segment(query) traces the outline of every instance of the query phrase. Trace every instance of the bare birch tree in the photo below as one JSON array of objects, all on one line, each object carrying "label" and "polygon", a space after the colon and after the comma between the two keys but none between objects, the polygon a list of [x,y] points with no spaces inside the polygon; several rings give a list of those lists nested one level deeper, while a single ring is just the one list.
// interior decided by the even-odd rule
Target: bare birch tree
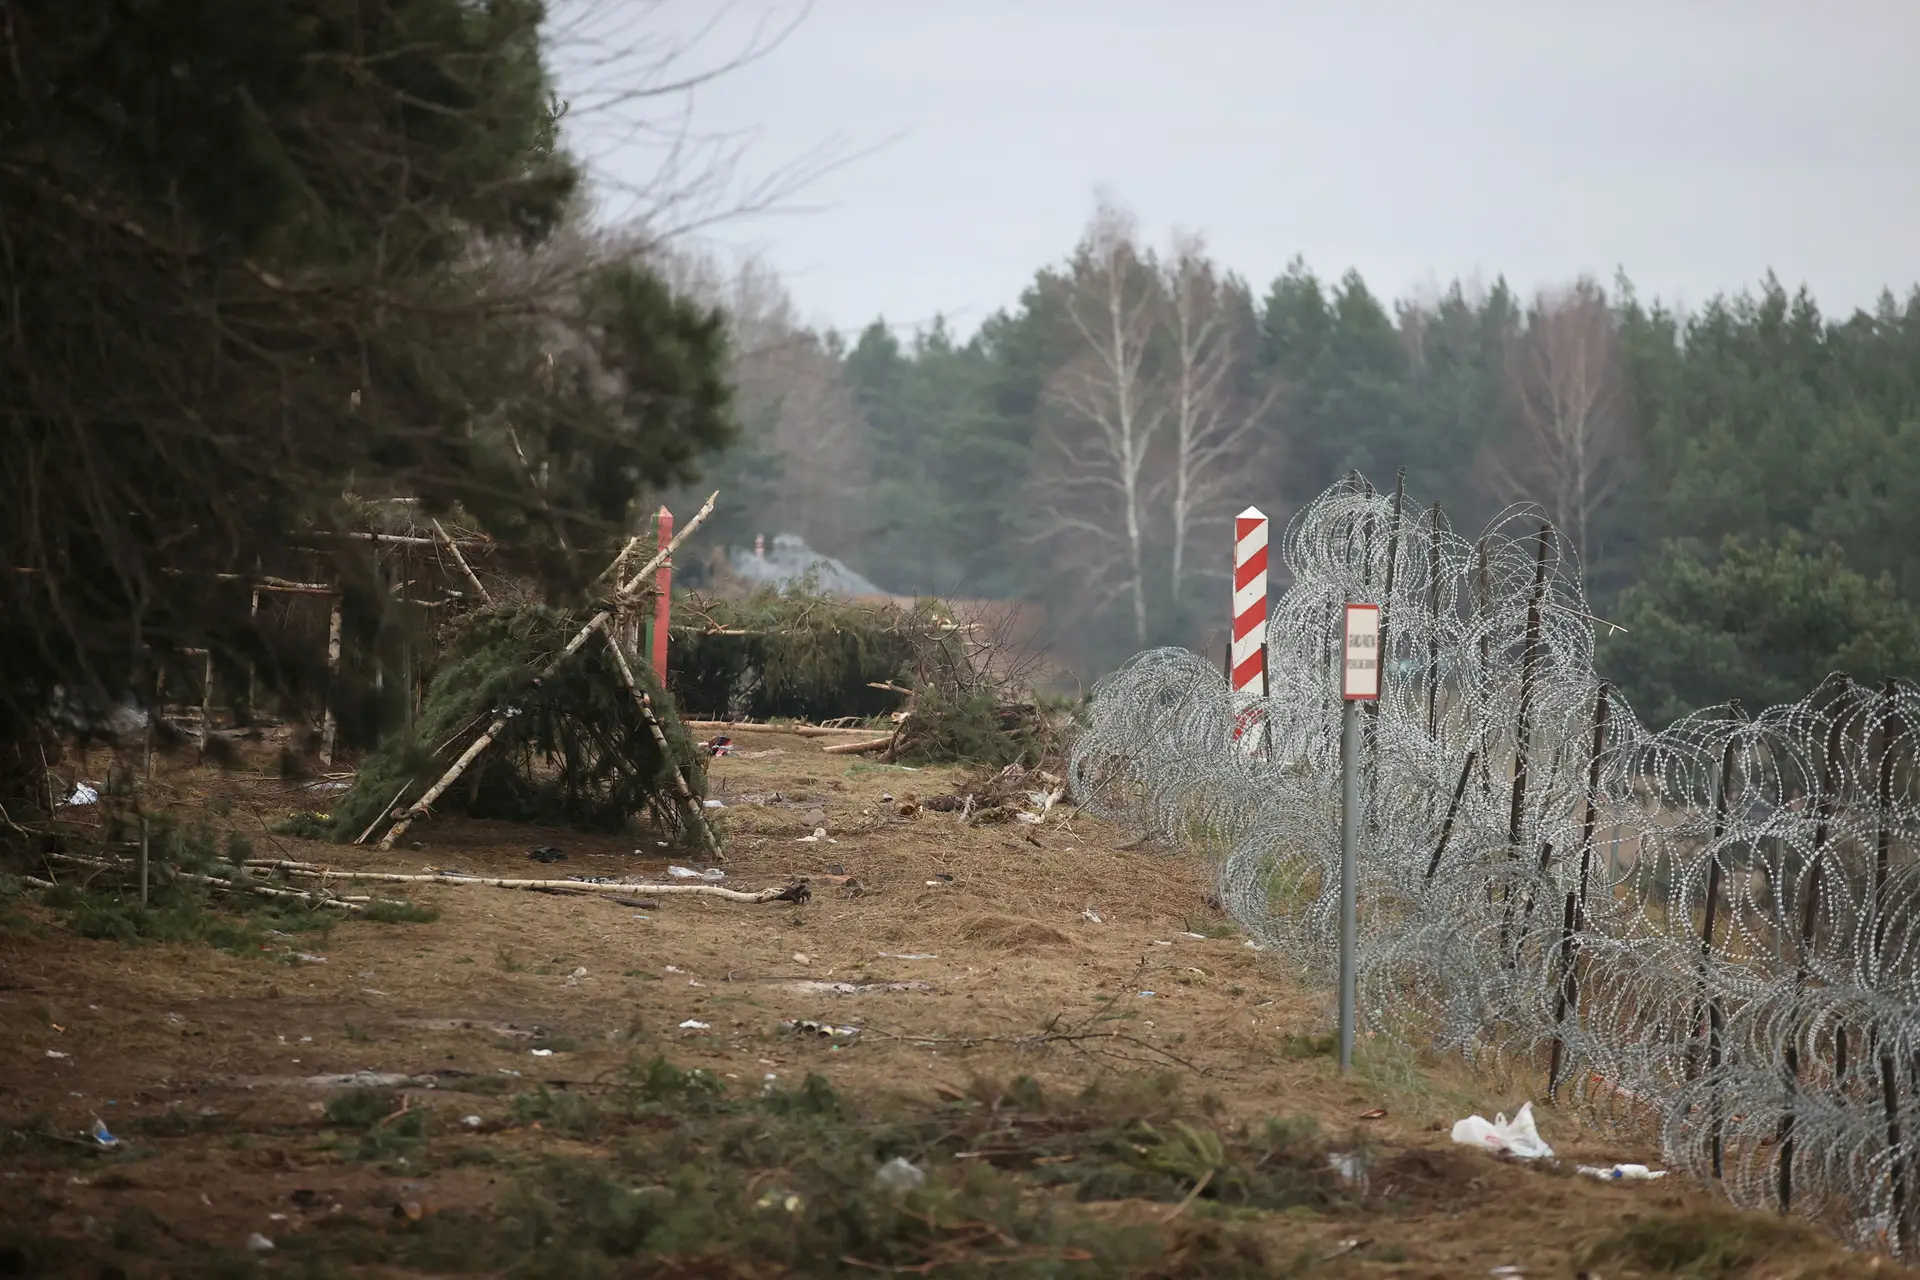
[{"label": "bare birch tree", "polygon": [[1566,290],[1542,294],[1509,350],[1508,373],[1517,413],[1515,436],[1491,459],[1496,479],[1510,494],[1542,501],[1571,537],[1583,562],[1589,554],[1594,518],[1614,496],[1624,477],[1633,442],[1627,415],[1615,324],[1602,288],[1584,278]]},{"label": "bare birch tree", "polygon": [[1251,433],[1274,403],[1277,385],[1258,396],[1248,396],[1240,374],[1250,351],[1250,308],[1235,307],[1234,281],[1220,278],[1198,234],[1176,234],[1169,259],[1163,268],[1167,328],[1172,359],[1171,416],[1173,431],[1170,485],[1171,549],[1171,596],[1177,606],[1181,597],[1189,542],[1197,530],[1230,518],[1221,508],[1248,455]]},{"label": "bare birch tree", "polygon": [[1143,646],[1148,638],[1147,559],[1150,514],[1161,487],[1149,468],[1155,444],[1169,418],[1167,399],[1149,367],[1164,302],[1156,265],[1140,250],[1131,216],[1103,197],[1077,248],[1065,280],[1065,312],[1078,350],[1049,386],[1047,400],[1053,412],[1047,439],[1049,465],[1040,478],[1038,535],[1069,546],[1097,606],[1125,597],[1129,602],[1135,641]]},{"label": "bare birch tree", "polygon": [[745,435],[744,446],[777,459],[776,488],[759,495],[746,486],[759,532],[796,532],[817,549],[846,555],[857,535],[860,515],[857,499],[867,483],[866,427],[847,386],[841,361],[820,333],[803,323],[784,283],[766,263],[750,259],[730,269],[711,255],[675,254],[662,273],[682,291],[720,308],[727,318],[735,413]]}]

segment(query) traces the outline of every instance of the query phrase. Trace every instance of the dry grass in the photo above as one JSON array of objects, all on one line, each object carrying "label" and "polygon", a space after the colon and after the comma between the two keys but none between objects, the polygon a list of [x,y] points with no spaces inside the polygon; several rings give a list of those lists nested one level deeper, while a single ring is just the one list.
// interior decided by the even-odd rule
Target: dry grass
[{"label": "dry grass", "polygon": [[[744,755],[715,762],[714,785],[728,837],[727,884],[752,889],[802,876],[853,876],[858,886],[820,883],[811,903],[750,906],[681,897],[640,909],[605,897],[421,885],[413,896],[431,922],[339,922],[322,943],[264,935],[265,951],[223,952],[198,942],[129,946],[75,936],[57,913],[17,898],[0,937],[0,1210],[78,1257],[106,1256],[122,1218],[127,1240],[187,1241],[235,1256],[254,1231],[278,1240],[277,1267],[333,1213],[380,1239],[446,1222],[448,1240],[505,1228],[511,1194],[554,1205],[553,1167],[624,1168],[639,1178],[693,1110],[606,1110],[621,1081],[654,1057],[709,1074],[738,1106],[764,1087],[798,1091],[815,1075],[864,1123],[884,1112],[905,1125],[939,1107],[1026,1107],[1006,1083],[1025,1076],[1046,1098],[1123,1097],[1171,1069],[1197,1122],[1223,1135],[1260,1133],[1271,1117],[1306,1116],[1334,1143],[1368,1153],[1371,1197],[1364,1205],[1256,1211],[1248,1236],[1213,1232],[1212,1189],[1164,1227],[1171,1201],[1121,1200],[1074,1209],[1157,1231],[1165,1253],[1115,1274],[1239,1274],[1256,1254],[1264,1273],[1345,1276],[1484,1276],[1495,1265],[1570,1277],[1584,1251],[1613,1249],[1597,1275],[1660,1275],[1630,1229],[1649,1220],[1720,1221],[1704,1194],[1672,1183],[1621,1187],[1503,1163],[1449,1146],[1445,1128],[1466,1111],[1512,1110],[1529,1095],[1524,1077],[1493,1087],[1462,1069],[1370,1040],[1354,1078],[1339,1079],[1325,1039],[1327,1004],[1226,928],[1192,862],[1144,849],[1063,804],[1042,823],[975,826],[903,803],[960,789],[963,778],[824,756],[815,741],[751,729],[734,735]],[[568,855],[539,874],[663,878],[669,854],[648,839],[439,818],[417,826],[420,847],[381,853],[270,834],[275,820],[316,800],[275,775],[266,743],[260,771],[167,773],[183,800],[252,839],[259,852],[358,868],[526,874],[530,847],[552,844]],[[398,1074],[392,1116],[326,1114],[332,1091],[313,1078],[358,1070]],[[1568,1115],[1541,1110],[1540,1126],[1567,1163],[1655,1159],[1656,1152],[1581,1130]],[[760,1195],[797,1170],[795,1149],[748,1149],[736,1191]],[[1799,1234],[1780,1246],[1798,1274],[1867,1263]],[[1007,1171],[1015,1202],[1039,1194],[1049,1164]],[[794,1034],[794,1019],[865,1028],[856,1038]],[[110,1154],[81,1140],[97,1115],[125,1140]],[[926,1156],[958,1179],[966,1163],[936,1144]],[[795,982],[879,984],[854,996]],[[802,843],[819,810],[832,842]],[[368,1274],[434,1274],[419,1261]],[[1010,1209],[1025,1241],[1038,1220]]]}]

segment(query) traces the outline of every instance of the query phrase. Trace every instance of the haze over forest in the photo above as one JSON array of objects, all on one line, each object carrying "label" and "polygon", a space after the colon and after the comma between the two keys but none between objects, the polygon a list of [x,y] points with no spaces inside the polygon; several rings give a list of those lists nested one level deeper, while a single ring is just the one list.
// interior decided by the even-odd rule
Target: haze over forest
[{"label": "haze over forest", "polygon": [[[1147,644],[1217,644],[1225,610],[1226,518],[1253,502],[1279,521],[1353,467],[1384,487],[1405,466],[1410,491],[1470,533],[1511,502],[1538,502],[1574,542],[1598,613],[1627,627],[1607,640],[1604,663],[1650,720],[1729,696],[1787,698],[1835,668],[1861,676],[1920,668],[1913,435],[1920,425],[1920,309],[1911,232],[1882,215],[1912,186],[1911,146],[1878,129],[1834,134],[1837,113],[1883,118],[1908,91],[1881,64],[1890,27],[1865,12],[1678,12],[1651,43],[1642,13],[1564,20],[1488,6],[1443,20],[1402,13],[1389,38],[1373,19],[1261,15],[1222,0],[1180,17],[1122,4],[1092,46],[1065,13],[998,12],[993,32],[848,1],[806,11],[702,97],[704,120],[757,125],[752,145],[816,163],[790,217],[748,219],[708,258],[682,241],[674,274],[732,316],[743,438],[707,472],[731,496],[717,539],[791,529],[890,590],[1044,600],[1057,653],[1090,677]],[[1626,65],[1641,78],[1638,103],[1579,112]],[[1255,76],[1260,47],[1319,50],[1290,77]],[[593,162],[617,186],[636,154],[613,145]],[[895,300],[893,314],[851,316],[861,299]],[[804,150],[832,134],[843,152]]]}]

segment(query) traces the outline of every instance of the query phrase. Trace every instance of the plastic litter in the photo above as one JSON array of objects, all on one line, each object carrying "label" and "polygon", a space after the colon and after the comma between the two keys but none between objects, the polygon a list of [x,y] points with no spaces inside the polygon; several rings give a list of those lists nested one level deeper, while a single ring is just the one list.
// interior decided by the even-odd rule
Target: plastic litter
[{"label": "plastic litter", "polygon": [[247,1249],[252,1252],[261,1253],[272,1251],[275,1247],[274,1242],[262,1234],[255,1232],[250,1235],[246,1244]]},{"label": "plastic litter", "polygon": [[725,879],[725,872],[717,868],[711,868],[697,871],[688,867],[674,865],[668,867],[668,874],[677,879],[696,879],[709,882],[716,882]]},{"label": "plastic litter", "polygon": [[723,809],[727,807],[724,802],[716,799],[707,799],[703,801],[703,807],[709,809]]},{"label": "plastic litter", "polygon": [[98,802],[98,792],[95,787],[85,782],[78,783],[66,802],[68,805],[79,806],[91,805]]},{"label": "plastic litter", "polygon": [[1102,918],[1093,908],[1090,907],[1082,910],[1081,918],[1095,924],[1103,923]]},{"label": "plastic litter", "polygon": [[1579,1166],[1578,1173],[1598,1179],[1611,1181],[1652,1180],[1667,1176],[1667,1170],[1653,1170],[1643,1164],[1623,1163],[1609,1167]]},{"label": "plastic litter", "polygon": [[1157,993],[1151,990],[1143,990],[1139,992],[1139,998],[1148,998],[1155,997]]},{"label": "plastic litter", "polygon": [[89,1135],[100,1145],[106,1148],[113,1148],[119,1146],[119,1139],[109,1131],[103,1121],[96,1117]]},{"label": "plastic litter", "polygon": [[1525,1159],[1550,1158],[1553,1154],[1552,1148],[1539,1137],[1529,1102],[1522,1106],[1511,1121],[1501,1112],[1492,1123],[1477,1114],[1456,1122],[1452,1132],[1452,1140],[1457,1143]]},{"label": "plastic litter", "polygon": [[679,1029],[702,1030],[712,1029],[708,1023],[692,1019],[688,1019],[679,1024]]},{"label": "plastic litter", "polygon": [[554,1051],[546,1048],[538,1048],[530,1050],[531,1056],[548,1057],[553,1056]]},{"label": "plastic litter", "polygon": [[1365,1178],[1365,1167],[1358,1153],[1350,1152],[1335,1152],[1327,1154],[1327,1163],[1344,1181],[1355,1183],[1362,1182]]},{"label": "plastic litter", "polygon": [[484,1122],[482,1117],[478,1115],[469,1115],[464,1117],[462,1122],[466,1127],[476,1129],[481,1127]]},{"label": "plastic litter", "polygon": [[783,1024],[786,1029],[799,1033],[806,1033],[828,1038],[857,1036],[860,1032],[860,1028],[852,1026],[839,1026],[808,1019],[787,1021]]},{"label": "plastic litter", "polygon": [[52,1059],[67,1059],[71,1056],[64,1052],[48,1048],[45,1052],[45,1057]]},{"label": "plastic litter", "polygon": [[873,1180],[874,1187],[883,1192],[897,1195],[918,1189],[926,1184],[926,1174],[922,1169],[902,1157],[895,1157],[884,1164],[877,1170]]},{"label": "plastic litter", "polygon": [[935,953],[892,953],[882,952],[877,954],[883,958],[891,958],[905,960],[925,960],[939,958]]}]

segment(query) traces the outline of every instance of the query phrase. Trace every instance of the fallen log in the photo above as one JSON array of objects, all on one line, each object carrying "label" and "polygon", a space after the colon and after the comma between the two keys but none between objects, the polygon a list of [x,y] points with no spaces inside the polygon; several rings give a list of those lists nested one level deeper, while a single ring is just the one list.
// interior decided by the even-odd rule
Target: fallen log
[{"label": "fallen log", "polygon": [[[250,892],[263,896],[298,899],[310,906],[328,906],[347,911],[359,912],[364,910],[366,899],[349,899],[318,891],[302,891],[248,882],[242,882],[184,871],[177,867],[168,867],[170,873],[177,879],[224,889],[230,892]],[[131,870],[123,863],[58,852],[45,854],[49,859],[100,869],[122,871]]]},{"label": "fallen log", "polygon": [[283,860],[250,860],[246,866],[317,878],[386,883],[423,883],[487,886],[501,888],[617,893],[632,896],[697,895],[750,904],[784,901],[805,902],[812,894],[805,879],[787,886],[748,892],[710,884],[595,883],[584,881],[471,876],[446,873],[397,873],[342,870]]},{"label": "fallen log", "polygon": [[735,722],[712,720],[692,720],[682,722],[689,730],[712,731],[752,731],[789,733],[808,738],[870,734],[873,730],[864,728],[811,725],[788,726],[754,722]]},{"label": "fallen log", "polygon": [[889,735],[865,741],[839,744],[823,748],[823,753],[839,755],[848,754],[859,754],[882,750],[890,746],[894,740],[894,735]]}]

